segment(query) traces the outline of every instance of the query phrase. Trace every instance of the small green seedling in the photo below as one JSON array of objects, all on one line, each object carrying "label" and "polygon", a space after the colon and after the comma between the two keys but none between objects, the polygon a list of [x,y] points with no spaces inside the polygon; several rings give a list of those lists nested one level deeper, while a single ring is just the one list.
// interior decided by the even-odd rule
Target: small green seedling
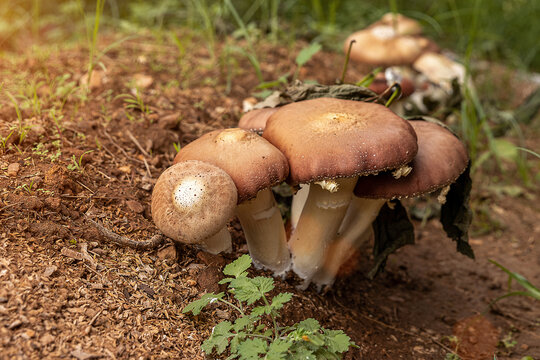
[{"label": "small green seedling", "polygon": [[[225,267],[223,273],[231,277],[225,278],[218,283],[228,285],[228,293],[235,297],[235,304],[222,292],[217,294],[211,293],[204,294],[200,299],[189,304],[183,309],[183,313],[190,312],[194,315],[198,315],[206,305],[214,303],[222,303],[237,311],[240,315],[234,322],[223,321],[215,326],[209,339],[205,340],[202,345],[202,350],[207,354],[211,354],[214,350],[219,354],[223,354],[229,347],[230,355],[227,359],[238,359],[243,360],[264,358],[265,359],[305,359],[309,360],[324,359],[341,359],[341,355],[347,351],[352,346],[356,346],[342,330],[329,330],[321,327],[318,321],[312,318],[304,320],[291,326],[278,326],[279,312],[292,297],[292,293],[280,293],[273,297],[270,302],[267,294],[274,289],[274,279],[265,277],[248,277],[247,269],[251,266],[251,259],[248,255],[244,255]],[[257,304],[249,312],[247,306]]]},{"label": "small green seedling", "polygon": [[82,161],[83,157],[87,154],[93,152],[93,150],[89,150],[80,155],[78,161],[75,155],[72,155],[72,164],[70,164],[67,166],[68,170],[74,171],[76,170],[82,173],[84,169],[83,170]]},{"label": "small green seedling", "polygon": [[[511,271],[504,267],[504,266],[493,260],[489,259],[490,262],[497,266],[502,270],[508,274],[508,288],[507,293],[497,298],[490,303],[490,307],[491,306],[500,300],[507,297],[516,296],[526,296],[540,301],[540,289],[531,284],[525,277],[517,273]],[[523,287],[526,291],[512,291],[512,281],[514,280]]]}]

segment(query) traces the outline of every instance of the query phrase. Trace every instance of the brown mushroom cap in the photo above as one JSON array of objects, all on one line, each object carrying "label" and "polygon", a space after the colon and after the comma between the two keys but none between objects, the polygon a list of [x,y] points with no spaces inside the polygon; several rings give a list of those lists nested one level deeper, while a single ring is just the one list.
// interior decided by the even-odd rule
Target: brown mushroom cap
[{"label": "brown mushroom cap", "polygon": [[349,45],[352,40],[356,41],[351,50],[350,59],[357,62],[366,64],[383,66],[404,65],[411,65],[426,49],[434,47],[429,39],[420,36],[400,35],[389,25],[377,25],[354,33],[347,38],[344,45],[345,52],[347,52]]},{"label": "brown mushroom cap", "polygon": [[265,129],[266,123],[268,119],[278,108],[263,108],[252,110],[244,114],[240,119],[238,123],[238,127],[242,129],[253,131],[262,131]]},{"label": "brown mushroom cap", "polygon": [[469,160],[465,146],[456,136],[442,126],[426,121],[410,121],[418,136],[418,153],[411,164],[412,170],[407,176],[396,179],[388,172],[375,176],[360,177],[354,190],[356,196],[366,198],[381,198],[388,199],[406,197],[413,197],[434,191],[453,183],[466,168]]},{"label": "brown mushroom cap", "polygon": [[237,201],[237,190],[230,176],[220,168],[210,164],[199,161],[185,161],[171,166],[162,173],[155,185],[152,196],[152,216],[155,224],[166,236],[176,241],[189,244],[198,243],[209,237],[214,235],[224,227],[229,219],[233,217]]},{"label": "brown mushroom cap", "polygon": [[277,184],[281,182],[287,177],[289,169],[286,157],[274,146],[260,136],[252,132],[237,128],[215,130],[204,135],[182,148],[175,157],[174,163],[189,160],[198,160],[207,162],[219,167],[229,174],[233,180],[238,190],[238,203],[248,200],[256,196],[259,191]]},{"label": "brown mushroom cap", "polygon": [[381,105],[365,102],[327,98],[321,98],[293,103],[283,106],[269,118],[263,137],[267,139],[285,154],[290,166],[289,182],[293,184],[306,183],[319,180],[370,174],[399,167],[408,163],[415,157],[417,150],[416,136],[411,125],[388,109]]}]

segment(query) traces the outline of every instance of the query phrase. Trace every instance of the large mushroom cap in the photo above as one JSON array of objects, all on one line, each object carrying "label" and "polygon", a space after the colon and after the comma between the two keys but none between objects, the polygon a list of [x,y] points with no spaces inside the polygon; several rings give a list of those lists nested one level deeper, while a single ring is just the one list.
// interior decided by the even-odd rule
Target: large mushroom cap
[{"label": "large mushroom cap", "polygon": [[319,180],[370,174],[399,167],[412,161],[417,151],[416,135],[411,125],[388,109],[381,105],[365,102],[327,98],[320,98],[293,103],[283,106],[269,118],[263,136],[283,152],[289,161],[290,171],[289,180],[292,184],[307,183]]},{"label": "large mushroom cap", "polygon": [[216,166],[199,161],[184,161],[170,167],[161,174],[154,188],[152,196],[152,216],[155,224],[166,236],[176,241],[189,244],[198,243],[214,235],[224,227],[229,219],[233,217],[237,201],[237,193],[236,188],[230,176],[224,171]]},{"label": "large mushroom cap", "polygon": [[277,184],[281,182],[287,177],[289,169],[287,159],[277,148],[255,133],[237,128],[217,130],[208,133],[199,138],[182,148],[175,157],[174,163],[189,160],[198,160],[207,162],[219,167],[231,176],[238,190],[238,202],[240,203],[256,196],[259,191]]},{"label": "large mushroom cap", "polygon": [[425,121],[411,121],[418,138],[418,153],[411,164],[412,170],[407,176],[396,179],[388,172],[375,176],[359,177],[355,190],[355,196],[366,198],[382,198],[387,199],[405,197],[412,197],[431,192],[453,183],[466,168],[469,160],[465,146],[454,134],[437,124]]},{"label": "large mushroom cap", "polygon": [[407,65],[411,64],[427,49],[433,48],[433,44],[429,39],[419,36],[399,35],[391,25],[382,25],[376,25],[354,33],[347,38],[344,45],[345,52],[347,52],[349,45],[352,40],[356,41],[352,48],[350,55],[351,60],[361,63],[380,66]]},{"label": "large mushroom cap", "polygon": [[278,110],[278,108],[263,108],[252,110],[244,114],[240,119],[238,123],[238,127],[242,129],[258,132],[264,130],[268,119],[272,114]]}]

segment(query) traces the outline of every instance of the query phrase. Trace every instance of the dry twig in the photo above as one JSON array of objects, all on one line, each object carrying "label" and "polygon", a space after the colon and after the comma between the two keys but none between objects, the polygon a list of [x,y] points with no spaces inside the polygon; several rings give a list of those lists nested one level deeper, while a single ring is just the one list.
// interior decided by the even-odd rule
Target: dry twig
[{"label": "dry twig", "polygon": [[117,245],[130,247],[139,250],[147,250],[154,249],[161,245],[165,239],[162,234],[157,234],[153,236],[150,240],[144,241],[139,241],[133,240],[125,236],[119,235],[104,227],[104,226],[88,217],[86,214],[85,217],[88,221],[94,225],[103,236]]}]

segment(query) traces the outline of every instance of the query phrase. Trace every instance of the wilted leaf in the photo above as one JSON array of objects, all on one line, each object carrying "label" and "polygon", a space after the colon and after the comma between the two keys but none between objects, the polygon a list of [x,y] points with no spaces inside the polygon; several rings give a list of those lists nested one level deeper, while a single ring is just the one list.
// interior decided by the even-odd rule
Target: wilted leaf
[{"label": "wilted leaf", "polygon": [[441,215],[440,220],[447,235],[452,239],[457,242],[457,251],[473,259],[474,259],[474,253],[468,242],[468,230],[472,220],[472,212],[469,206],[469,200],[472,183],[470,176],[470,164],[456,181],[451,185],[450,190],[446,196],[446,201],[441,208]]},{"label": "wilted leaf", "polygon": [[372,279],[381,271],[385,268],[387,257],[401,247],[410,244],[414,244],[414,227],[409,218],[405,209],[399,200],[393,201],[394,209],[391,209],[386,203],[381,209],[376,219],[373,223],[373,227],[375,240],[374,245],[373,254],[375,258],[375,263],[373,269],[368,273],[368,277]]}]

